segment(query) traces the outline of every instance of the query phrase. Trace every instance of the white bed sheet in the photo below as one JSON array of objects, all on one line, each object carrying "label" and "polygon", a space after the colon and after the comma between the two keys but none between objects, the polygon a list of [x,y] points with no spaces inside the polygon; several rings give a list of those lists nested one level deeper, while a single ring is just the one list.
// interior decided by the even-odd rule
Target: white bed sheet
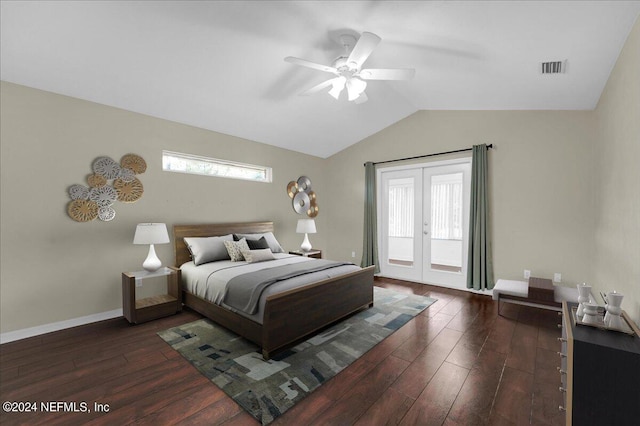
[{"label": "white bed sheet", "polygon": [[268,287],[263,293],[259,305],[259,311],[252,316],[223,304],[223,300],[225,296],[227,282],[235,276],[263,269],[301,262],[314,261],[314,259],[285,253],[274,253],[275,260],[255,263],[239,262],[233,262],[229,260],[212,262],[197,266],[191,261],[181,265],[183,288],[193,294],[201,298],[237,313],[262,324],[265,301],[269,295],[310,284],[322,280],[360,270],[357,265],[345,265],[296,277],[278,282]]}]

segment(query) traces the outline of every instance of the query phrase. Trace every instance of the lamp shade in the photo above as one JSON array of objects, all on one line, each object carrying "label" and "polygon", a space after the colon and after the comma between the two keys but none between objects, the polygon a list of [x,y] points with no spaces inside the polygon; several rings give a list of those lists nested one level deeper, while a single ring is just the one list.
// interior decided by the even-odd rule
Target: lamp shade
[{"label": "lamp shade", "polygon": [[316,228],[314,219],[299,219],[297,224],[296,233],[316,233]]},{"label": "lamp shade", "polygon": [[164,223],[142,223],[137,225],[136,232],[135,232],[133,244],[162,244],[170,242],[166,226]]}]

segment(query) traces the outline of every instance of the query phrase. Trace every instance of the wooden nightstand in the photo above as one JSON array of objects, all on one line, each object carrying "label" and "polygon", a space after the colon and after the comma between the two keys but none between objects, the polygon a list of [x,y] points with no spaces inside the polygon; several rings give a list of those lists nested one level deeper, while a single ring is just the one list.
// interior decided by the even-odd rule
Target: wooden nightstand
[{"label": "wooden nightstand", "polygon": [[[123,316],[131,323],[140,323],[166,316],[174,314],[181,311],[182,306],[180,286],[181,278],[181,271],[177,268],[163,267],[154,272],[142,271],[122,273]],[[145,288],[145,280],[149,287],[158,285],[157,281],[163,281],[163,277],[166,282],[167,294],[156,294],[145,297],[138,298],[137,293],[147,293],[148,288]]]},{"label": "wooden nightstand", "polygon": [[322,251],[320,250],[314,249],[309,250],[311,251],[305,252],[301,250],[289,251],[289,254],[297,255],[302,256],[313,258],[318,258],[318,259],[322,258]]}]

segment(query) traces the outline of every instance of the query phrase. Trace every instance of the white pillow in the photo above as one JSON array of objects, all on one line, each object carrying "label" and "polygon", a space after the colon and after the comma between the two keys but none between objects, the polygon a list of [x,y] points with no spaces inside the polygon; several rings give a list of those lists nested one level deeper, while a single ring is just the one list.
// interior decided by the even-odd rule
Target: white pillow
[{"label": "white pillow", "polygon": [[231,261],[235,262],[244,260],[243,251],[250,251],[245,238],[240,239],[242,240],[236,241],[224,241],[224,244],[228,253],[230,257]]},{"label": "white pillow", "polygon": [[265,233],[243,234],[234,234],[239,238],[245,238],[253,240],[258,240],[264,236],[270,248],[273,253],[281,253],[285,252],[277,240],[272,232]]},{"label": "white pillow", "polygon": [[184,241],[192,256],[193,261],[196,266],[206,263],[221,260],[229,260],[230,258],[223,241],[233,241],[233,235],[231,234],[215,237],[185,237]]},{"label": "white pillow", "polygon": [[248,263],[253,263],[266,261],[275,259],[271,250],[272,249],[258,249],[254,250],[248,250],[242,251],[243,256]]}]

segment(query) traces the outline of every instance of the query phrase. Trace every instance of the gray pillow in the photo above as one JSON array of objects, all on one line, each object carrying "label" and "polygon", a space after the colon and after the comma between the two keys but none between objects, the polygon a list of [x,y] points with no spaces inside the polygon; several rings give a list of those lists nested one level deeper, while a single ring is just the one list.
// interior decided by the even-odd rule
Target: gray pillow
[{"label": "gray pillow", "polygon": [[248,250],[243,250],[242,253],[245,260],[249,263],[254,263],[266,261],[275,259],[272,252],[268,247],[264,249]]},{"label": "gray pillow", "polygon": [[234,234],[240,238],[245,238],[248,240],[258,240],[263,237],[265,238],[270,248],[273,253],[283,253],[284,250],[279,243],[272,232],[268,232],[266,233],[244,234]]},{"label": "gray pillow", "polygon": [[196,266],[206,263],[222,260],[229,260],[230,258],[223,241],[233,241],[233,235],[231,234],[215,237],[185,237],[184,241],[191,253],[193,261]]}]

